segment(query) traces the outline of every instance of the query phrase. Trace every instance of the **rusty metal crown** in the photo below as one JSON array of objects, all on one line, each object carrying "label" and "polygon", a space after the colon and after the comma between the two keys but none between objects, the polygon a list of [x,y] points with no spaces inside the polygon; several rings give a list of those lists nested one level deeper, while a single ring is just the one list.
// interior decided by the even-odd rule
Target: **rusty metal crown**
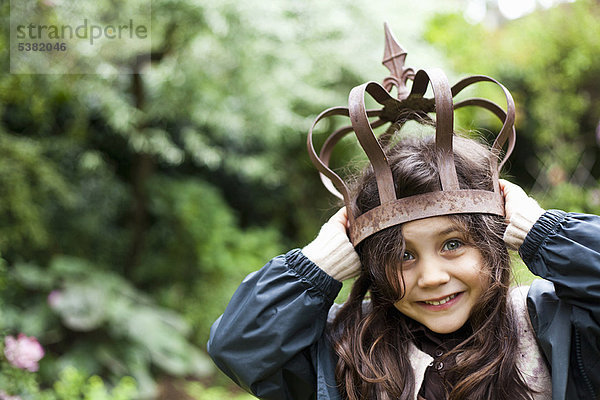
[{"label": "rusty metal crown", "polygon": [[[504,86],[492,78],[482,75],[471,76],[463,79],[451,87],[443,71],[437,68],[423,69],[416,72],[404,65],[407,54],[394,38],[386,22],[384,26],[386,42],[383,63],[390,71],[390,76],[384,79],[383,85],[372,81],[353,88],[350,93],[348,107],[335,107],[327,109],[317,116],[308,133],[307,145],[310,158],[320,173],[322,182],[331,193],[344,200],[348,210],[350,241],[356,246],[367,237],[385,228],[411,221],[428,217],[464,213],[483,213],[504,216],[503,200],[498,183],[499,172],[514,148],[515,136],[515,106],[512,96]],[[435,145],[440,157],[439,168],[440,182],[442,190],[398,199],[390,166],[381,144],[373,130],[387,123],[395,123],[407,110],[419,113],[435,113]],[[494,191],[467,189],[460,189],[454,162],[453,144],[454,126],[454,110],[466,106],[481,107],[490,111],[500,119],[503,125],[491,148],[499,154],[506,143],[507,147],[501,163],[494,156],[490,166],[494,183]],[[349,132],[354,132],[374,171],[380,200],[379,206],[361,215],[353,215],[348,185],[328,166],[334,146]],[[483,98],[471,98],[454,103],[453,98],[468,86],[479,82],[492,82],[501,88],[505,96],[507,105],[505,110],[494,102]],[[313,130],[320,121],[331,116],[345,116],[350,118],[351,125],[343,127],[330,134],[317,156],[313,143]],[[369,94],[382,108],[367,110],[365,104],[365,94]],[[433,99],[424,97],[429,84],[433,91]],[[397,98],[392,97],[390,92],[396,86]],[[409,79],[413,80],[411,90],[406,86]],[[376,117],[372,123],[368,119]]]}]

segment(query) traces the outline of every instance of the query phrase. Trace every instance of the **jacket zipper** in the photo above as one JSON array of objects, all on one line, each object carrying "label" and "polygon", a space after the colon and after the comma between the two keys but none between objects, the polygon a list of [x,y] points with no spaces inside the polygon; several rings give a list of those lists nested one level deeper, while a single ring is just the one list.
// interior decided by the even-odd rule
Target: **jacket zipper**
[{"label": "jacket zipper", "polygon": [[582,356],[581,351],[581,345],[579,332],[577,328],[575,328],[575,335],[576,355],[578,366],[581,374],[585,383],[590,394],[592,394],[592,398],[596,398],[594,389],[592,384],[584,368]]}]

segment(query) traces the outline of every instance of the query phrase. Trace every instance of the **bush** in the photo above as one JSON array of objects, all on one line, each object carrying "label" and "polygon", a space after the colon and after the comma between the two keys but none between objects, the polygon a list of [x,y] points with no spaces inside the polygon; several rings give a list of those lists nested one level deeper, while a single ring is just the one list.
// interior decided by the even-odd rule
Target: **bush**
[{"label": "bush", "polygon": [[40,389],[39,378],[37,373],[15,367],[3,359],[0,364],[0,399],[5,400],[131,400],[138,395],[136,380],[130,377],[122,377],[112,389],[108,388],[99,376],[90,376],[73,367],[67,367],[60,371],[58,379],[53,385],[51,389]]},{"label": "bush", "polygon": [[[151,397],[157,392],[151,367],[155,366],[165,373],[177,376],[204,376],[213,370],[204,352],[187,341],[191,328],[177,313],[158,306],[147,296],[137,290],[128,282],[114,273],[103,270],[82,259],[62,256],[54,259],[46,270],[33,264],[18,263],[9,277],[16,285],[10,285],[13,295],[26,299],[21,302],[4,305],[4,328],[36,335],[46,346],[48,354],[41,362],[41,378],[45,383],[57,379],[57,371],[73,366],[83,374],[100,374],[115,382],[122,376],[131,375],[137,380],[141,398]],[[89,382],[90,388],[100,392],[98,377]]]}]

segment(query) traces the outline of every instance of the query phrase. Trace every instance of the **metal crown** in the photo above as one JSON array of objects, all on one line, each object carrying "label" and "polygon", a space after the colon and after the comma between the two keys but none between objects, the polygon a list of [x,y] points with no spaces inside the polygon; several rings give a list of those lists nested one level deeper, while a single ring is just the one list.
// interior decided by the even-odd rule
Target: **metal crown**
[{"label": "metal crown", "polygon": [[[482,75],[471,76],[463,79],[451,87],[443,71],[437,68],[423,69],[414,73],[413,69],[405,67],[406,51],[397,43],[386,22],[385,27],[385,48],[383,62],[391,74],[383,80],[383,85],[372,81],[355,87],[350,91],[348,107],[335,107],[327,109],[317,116],[308,133],[307,145],[310,158],[320,173],[322,182],[331,193],[344,200],[348,210],[350,241],[356,246],[367,237],[383,229],[414,220],[435,216],[465,213],[480,213],[504,215],[504,205],[498,182],[499,172],[514,148],[515,136],[515,106],[512,96],[504,86],[492,78]],[[440,156],[440,181],[442,190],[398,199],[390,166],[381,144],[373,130],[387,123],[394,123],[406,111],[414,111],[421,114],[436,112],[435,143]],[[495,157],[490,161],[495,191],[460,189],[454,163],[453,144],[454,110],[466,106],[482,107],[493,113],[504,123],[491,148],[499,154],[507,141],[507,149],[500,165]],[[379,206],[361,215],[353,215],[348,186],[329,166],[331,154],[338,141],[350,132],[354,132],[375,173],[380,200]],[[506,99],[506,111],[492,101],[482,98],[471,98],[454,103],[453,98],[465,88],[477,82],[491,82],[501,87]],[[350,118],[351,125],[343,127],[330,134],[317,156],[313,143],[313,130],[320,121],[331,116],[345,116]],[[382,108],[367,110],[365,104],[365,94],[369,94]],[[424,97],[429,84],[433,91],[433,99]],[[395,86],[397,90],[397,98],[392,97],[391,92]],[[406,86],[409,79],[413,80],[411,90]],[[376,118],[372,123],[368,118]]]}]

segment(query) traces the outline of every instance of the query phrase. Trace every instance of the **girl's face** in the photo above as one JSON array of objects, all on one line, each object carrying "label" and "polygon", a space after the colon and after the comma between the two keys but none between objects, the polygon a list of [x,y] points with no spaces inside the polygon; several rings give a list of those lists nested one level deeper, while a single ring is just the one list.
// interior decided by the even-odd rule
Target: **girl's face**
[{"label": "girl's face", "polygon": [[400,312],[424,325],[432,331],[443,334],[454,332],[463,326],[469,318],[473,308],[489,285],[486,275],[483,271],[484,261],[481,252],[468,242],[464,231],[449,218],[440,216],[405,223],[402,227],[402,232],[406,245],[403,261],[403,272],[400,278],[404,280],[405,289],[404,296],[394,304]]}]

